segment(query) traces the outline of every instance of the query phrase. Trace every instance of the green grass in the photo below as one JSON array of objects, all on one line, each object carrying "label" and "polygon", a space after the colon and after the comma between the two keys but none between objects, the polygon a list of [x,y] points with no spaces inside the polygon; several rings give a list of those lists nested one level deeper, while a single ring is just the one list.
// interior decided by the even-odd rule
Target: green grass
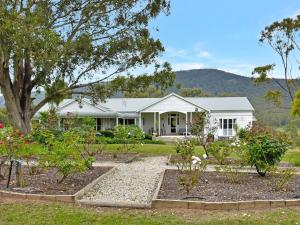
[{"label": "green grass", "polygon": [[[175,145],[173,144],[146,144],[142,145],[136,145],[136,148],[127,152],[132,152],[144,154],[149,155],[164,155],[175,154],[176,152]],[[289,149],[286,153],[282,160],[282,162],[287,162],[292,164],[296,166],[300,166],[300,150],[299,148],[295,148],[293,149]],[[122,152],[122,144],[106,144],[104,152],[107,153],[115,153]],[[198,146],[196,148],[196,154],[199,155],[204,153],[204,151],[202,147]],[[40,146],[38,145],[32,145],[33,148],[40,148]],[[236,158],[234,157],[238,157],[234,154],[229,157],[231,157]],[[93,146],[96,148],[97,144]]]},{"label": "green grass", "polygon": [[2,203],[0,206],[0,224],[11,225],[27,224],[34,225],[54,225],[58,224],[71,225],[83,224],[95,225],[99,224],[112,225],[157,225],[168,224],[166,225],[199,224],[215,225],[222,224],[239,224],[243,225],[248,224],[292,224],[296,225],[300,220],[300,208],[256,211],[211,212],[186,210],[174,211],[140,210],[118,209],[97,209],[91,208],[87,209],[72,205],[42,204]]},{"label": "green grass", "polygon": [[[164,155],[175,154],[176,152],[175,145],[169,144],[146,144],[142,145],[136,145],[135,149],[128,151],[131,152],[135,152],[150,155]],[[120,150],[118,149],[122,148],[122,145],[120,144],[107,144],[105,149],[104,152],[112,153],[116,152],[120,152]],[[198,154],[202,154],[204,151],[202,147],[196,147],[196,153]]]},{"label": "green grass", "polygon": [[289,149],[286,153],[282,161],[291,163],[296,166],[300,166],[300,149],[298,148],[294,148],[296,149]]}]

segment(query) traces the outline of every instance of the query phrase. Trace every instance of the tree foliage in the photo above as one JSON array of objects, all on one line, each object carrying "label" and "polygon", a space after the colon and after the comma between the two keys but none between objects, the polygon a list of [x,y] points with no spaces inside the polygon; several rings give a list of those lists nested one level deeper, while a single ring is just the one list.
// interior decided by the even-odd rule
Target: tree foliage
[{"label": "tree foliage", "polygon": [[299,87],[298,78],[294,76],[299,72],[299,59],[300,47],[299,45],[300,18],[299,14],[296,18],[286,18],[280,21],[277,21],[266,27],[261,33],[260,42],[268,44],[280,58],[281,65],[283,69],[282,73],[284,81],[284,85],[272,76],[272,71],[280,65],[271,64],[263,66],[257,67],[252,71],[253,79],[256,84],[259,84],[272,81],[276,83],[278,88],[277,90],[271,90],[266,94],[266,98],[271,101],[277,106],[281,106],[282,97],[286,97],[293,101],[294,101],[295,93]]},{"label": "tree foliage", "polygon": [[209,155],[208,149],[211,144],[214,140],[214,136],[218,128],[218,125],[216,120],[212,118],[209,112],[194,112],[193,115],[191,127],[191,134],[196,136],[199,143],[204,148],[206,155]]},{"label": "tree foliage", "polygon": [[[151,83],[158,83],[163,87],[169,84],[169,77],[172,81],[173,74],[168,63],[159,64],[156,59],[164,49],[160,41],[151,37],[148,27],[149,22],[163,12],[169,14],[170,5],[169,0],[83,0],[11,1],[5,0],[0,2],[0,86],[4,97],[10,123],[15,127],[25,133],[31,130],[30,120],[37,111],[44,105],[49,102],[57,103],[74,93],[92,96],[94,100],[104,99],[119,90],[130,90],[138,86],[147,86]],[[118,77],[113,79],[115,75],[120,74],[133,68],[150,64],[154,64],[154,72],[152,76],[141,76]],[[46,90],[46,97],[36,105],[32,105],[33,99],[31,95],[34,90]],[[104,82],[108,79],[112,79],[108,86]],[[82,91],[82,87],[88,90]]]},{"label": "tree foliage", "polygon": [[282,158],[289,147],[290,143],[286,134],[276,131],[268,127],[264,126],[260,124],[257,124],[252,127],[246,130],[242,130],[242,132],[240,132],[240,136],[241,140],[245,143],[245,147],[249,156],[248,161],[250,165],[255,167],[259,175],[265,176],[266,172],[270,171],[270,169],[278,164]]}]

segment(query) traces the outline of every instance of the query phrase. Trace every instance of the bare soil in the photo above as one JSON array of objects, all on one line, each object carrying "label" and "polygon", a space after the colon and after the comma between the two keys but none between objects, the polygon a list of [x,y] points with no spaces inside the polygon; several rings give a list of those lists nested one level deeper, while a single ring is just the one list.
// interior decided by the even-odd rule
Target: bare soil
[{"label": "bare soil", "polygon": [[275,181],[279,179],[269,175],[262,177],[254,173],[243,173],[243,174],[239,183],[231,183],[223,173],[215,172],[206,172],[202,173],[201,178],[195,188],[191,190],[190,194],[188,196],[185,190],[180,186],[178,181],[179,177],[179,172],[176,170],[166,170],[158,196],[159,199],[167,199],[180,200],[184,199],[191,200],[198,200],[212,202],[238,201],[249,200],[268,200],[291,199],[300,198],[300,176],[298,175],[294,176],[287,186],[283,191],[275,191]]},{"label": "bare soil", "polygon": [[131,161],[139,154],[133,153],[114,153],[116,154],[110,153],[103,153],[95,155],[96,162],[97,161],[109,161],[121,163],[126,163]]},{"label": "bare soil", "polygon": [[[0,190],[13,191],[23,193],[39,194],[58,195],[70,195],[74,194],[80,190],[88,184],[103,174],[109,171],[112,167],[96,167],[91,170],[86,171],[82,173],[75,173],[67,177],[62,183],[56,182],[61,178],[57,172],[57,168],[42,169],[38,169],[37,173],[33,175],[29,175],[29,168],[24,166],[23,169],[23,175],[25,183],[25,187],[21,188],[16,187],[16,182],[14,169],[12,172],[12,178],[9,189],[6,186],[7,180],[0,180]],[[7,171],[5,178],[7,178]]]}]

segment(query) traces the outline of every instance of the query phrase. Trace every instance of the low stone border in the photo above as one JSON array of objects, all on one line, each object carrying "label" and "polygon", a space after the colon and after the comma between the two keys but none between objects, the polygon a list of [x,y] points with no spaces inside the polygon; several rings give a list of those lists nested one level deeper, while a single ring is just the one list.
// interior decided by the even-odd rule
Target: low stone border
[{"label": "low stone border", "polygon": [[79,201],[81,197],[85,195],[85,193],[86,193],[97,183],[102,179],[103,179],[104,176],[108,176],[109,175],[117,169],[117,167],[114,167],[108,171],[100,176],[100,177],[97,178],[83,188],[75,194],[75,200],[78,201]]},{"label": "low stone border", "polygon": [[94,180],[90,183],[74,194],[72,195],[53,195],[35,194],[31,194],[21,193],[17,192],[0,190],[0,197],[12,198],[17,199],[28,200],[33,201],[40,200],[38,201],[56,202],[75,203],[78,198],[82,196],[85,192],[85,191],[90,189],[95,183],[105,175],[114,169],[116,167],[114,167]]},{"label": "low stone border", "polygon": [[140,157],[140,153],[138,153],[130,159],[124,162],[126,163],[130,163],[134,161],[138,158]]},{"label": "low stone border", "polygon": [[15,192],[7,191],[0,190],[0,197],[4,197],[17,199],[28,200],[36,201],[37,200],[52,202],[60,202],[71,203],[75,203],[75,195],[52,195],[34,194],[28,194]]},{"label": "low stone border", "polygon": [[155,199],[152,203],[152,208],[158,209],[169,208],[195,209],[208,210],[234,210],[255,209],[284,207],[300,206],[300,199],[290,200],[258,200],[248,201],[226,202],[216,202],[194,201],[174,200],[164,199]]},{"label": "low stone border", "polygon": [[165,171],[164,169],[160,176],[159,181],[158,183],[152,199],[151,208],[153,204],[153,203],[157,198],[162,184],[164,177],[166,169]]},{"label": "low stone border", "polygon": [[105,207],[122,208],[129,208],[144,209],[148,208],[148,209],[152,208],[151,205],[152,204],[144,204],[128,202],[104,202],[100,201],[84,200],[79,200],[75,203],[77,203],[80,205],[90,206],[95,207]]}]

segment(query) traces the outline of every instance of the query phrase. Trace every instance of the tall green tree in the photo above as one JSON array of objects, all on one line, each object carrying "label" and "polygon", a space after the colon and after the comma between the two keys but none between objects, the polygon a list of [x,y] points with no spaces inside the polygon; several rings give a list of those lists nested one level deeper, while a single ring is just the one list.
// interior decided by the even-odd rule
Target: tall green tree
[{"label": "tall green tree", "polygon": [[[94,100],[104,99],[116,91],[123,89],[130,90],[137,85],[144,86],[150,83],[158,83],[165,87],[174,78],[169,63],[158,64],[157,58],[164,50],[160,41],[151,37],[148,26],[149,22],[162,13],[169,14],[170,4],[169,0],[46,0],[42,1],[28,0],[24,1],[14,0],[2,0],[0,4],[0,85],[5,101],[9,120],[12,126],[27,134],[31,129],[31,119],[38,110],[48,102],[53,102],[57,103],[67,96],[74,93],[92,96]],[[150,64],[154,65],[154,75],[137,77],[131,76],[114,78],[114,76],[137,66],[144,66]],[[39,90],[46,91],[46,96],[42,101],[34,105],[32,93]],[[116,78],[107,85],[102,83],[108,79]]]},{"label": "tall green tree", "polygon": [[[256,67],[252,73],[254,82],[257,84],[268,82],[275,82],[278,88],[273,90],[268,90],[265,96],[268,100],[272,101],[276,106],[280,107],[282,98],[283,97],[287,98],[294,102],[295,94],[300,85],[298,74],[299,74],[299,69],[300,39],[300,14],[295,18],[286,18],[280,21],[277,21],[268,26],[261,32],[261,36],[259,41],[262,43],[267,43],[280,58],[281,65],[272,64]],[[272,75],[272,71],[274,71],[275,67],[282,72],[283,78],[283,82],[274,78]]]},{"label": "tall green tree", "polygon": [[135,98],[136,98],[155,97],[162,97],[166,95],[167,93],[163,90],[153,85],[151,85],[146,88],[141,90],[142,89],[138,89],[130,92],[126,91],[124,93],[124,97]]}]

